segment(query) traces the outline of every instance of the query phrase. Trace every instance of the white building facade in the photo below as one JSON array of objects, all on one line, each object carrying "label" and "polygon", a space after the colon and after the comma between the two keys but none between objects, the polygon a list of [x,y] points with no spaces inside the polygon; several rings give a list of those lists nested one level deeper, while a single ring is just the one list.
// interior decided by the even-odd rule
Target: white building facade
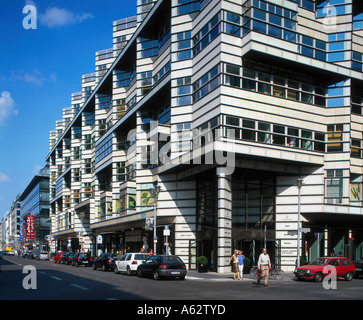
[{"label": "white building facade", "polygon": [[[147,2],[138,1],[137,16],[115,21],[113,28],[113,48],[96,52],[95,73],[82,76],[82,92],[73,94],[70,108],[64,110],[64,115],[50,134],[50,150],[46,160],[50,163],[51,181],[50,202],[51,208],[52,234],[55,249],[102,251],[136,250],[153,248],[153,229],[146,226],[146,220],[154,217],[154,199],[152,191],[156,184],[161,187],[156,205],[157,253],[163,252],[165,240],[163,229],[167,226],[171,231],[169,238],[173,253],[179,255],[192,270],[197,267],[196,258],[201,255],[207,256],[210,269],[217,272],[230,272],[229,260],[234,249],[241,249],[254,265],[263,247],[267,247],[274,263],[286,270],[294,270],[298,255],[307,261],[333,252],[358,259],[363,256],[363,209],[362,205],[363,59],[363,9],[359,1],[338,0],[331,4],[326,1],[296,0],[209,0],[199,1],[159,0]],[[296,184],[300,176],[303,180],[300,195]]]}]

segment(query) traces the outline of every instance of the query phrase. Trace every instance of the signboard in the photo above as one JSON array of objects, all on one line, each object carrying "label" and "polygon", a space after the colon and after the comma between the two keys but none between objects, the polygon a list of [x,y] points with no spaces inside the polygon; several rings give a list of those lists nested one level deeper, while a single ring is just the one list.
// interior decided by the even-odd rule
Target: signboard
[{"label": "signboard", "polygon": [[23,241],[23,219],[20,219],[19,222],[19,241]]},{"label": "signboard", "polygon": [[26,239],[30,240],[34,240],[34,216],[32,215],[27,215],[26,218]]},{"label": "signboard", "polygon": [[97,238],[97,244],[102,244],[103,240],[103,237],[100,235],[98,235]]},{"label": "signboard", "polygon": [[148,231],[149,231],[153,230],[154,224],[154,218],[150,217],[149,217],[145,219],[145,230]]},{"label": "signboard", "polygon": [[170,236],[170,231],[169,226],[165,226],[163,233],[164,236]]}]

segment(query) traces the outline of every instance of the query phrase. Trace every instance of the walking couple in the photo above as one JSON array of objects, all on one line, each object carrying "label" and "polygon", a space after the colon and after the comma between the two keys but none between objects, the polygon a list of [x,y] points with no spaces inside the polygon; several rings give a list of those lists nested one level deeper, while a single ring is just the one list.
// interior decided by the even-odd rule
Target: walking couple
[{"label": "walking couple", "polygon": [[243,267],[244,265],[243,260],[245,257],[240,250],[235,250],[234,253],[231,258],[232,264],[232,273],[233,271],[234,280],[243,280]]}]

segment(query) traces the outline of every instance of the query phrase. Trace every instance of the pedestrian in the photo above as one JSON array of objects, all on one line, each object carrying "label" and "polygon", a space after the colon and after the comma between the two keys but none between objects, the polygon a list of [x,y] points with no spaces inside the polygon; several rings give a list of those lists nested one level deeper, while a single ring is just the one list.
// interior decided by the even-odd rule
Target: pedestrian
[{"label": "pedestrian", "polygon": [[150,256],[153,256],[154,255],[153,250],[154,249],[150,249],[149,252]]},{"label": "pedestrian", "polygon": [[[236,279],[240,280],[238,265],[238,250],[235,250],[234,253],[231,258],[232,265],[232,269],[234,280],[238,280]],[[237,275],[237,279],[236,278]]]},{"label": "pedestrian", "polygon": [[260,276],[258,278],[257,283],[259,286],[261,278],[265,277],[265,282],[264,284],[267,288],[268,284],[269,272],[271,269],[271,263],[269,255],[267,253],[267,249],[265,248],[263,248],[263,252],[261,253],[259,257],[257,267],[258,265],[258,272],[260,272]]},{"label": "pedestrian", "polygon": [[238,266],[240,278],[241,280],[245,280],[243,278],[243,270],[244,264],[243,259],[244,261],[245,256],[244,256],[242,251],[239,251],[238,254]]}]

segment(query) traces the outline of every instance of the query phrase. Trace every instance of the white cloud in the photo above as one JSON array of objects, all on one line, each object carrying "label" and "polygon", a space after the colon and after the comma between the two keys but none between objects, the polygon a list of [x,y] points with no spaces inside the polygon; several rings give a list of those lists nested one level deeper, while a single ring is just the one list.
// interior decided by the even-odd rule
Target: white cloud
[{"label": "white cloud", "polygon": [[25,82],[39,86],[41,86],[46,79],[38,70],[34,70],[33,72],[24,72],[24,70],[21,70],[16,72],[13,71],[12,70],[10,79],[13,80],[18,80],[25,81]]},{"label": "white cloud", "polygon": [[[18,112],[15,108],[15,104],[13,99],[8,91],[2,91],[0,97],[0,125],[4,124],[8,118],[9,119],[12,115],[16,115],[19,113]],[[1,172],[0,174],[0,182],[1,180]]]},{"label": "white cloud", "polygon": [[0,172],[0,182],[5,182],[9,180],[9,177],[5,174]]},{"label": "white cloud", "polygon": [[39,13],[38,16],[40,24],[44,25],[50,28],[60,27],[71,24],[83,22],[85,20],[93,17],[92,13],[85,13],[77,14],[69,10],[55,7],[49,7],[44,14]]}]

